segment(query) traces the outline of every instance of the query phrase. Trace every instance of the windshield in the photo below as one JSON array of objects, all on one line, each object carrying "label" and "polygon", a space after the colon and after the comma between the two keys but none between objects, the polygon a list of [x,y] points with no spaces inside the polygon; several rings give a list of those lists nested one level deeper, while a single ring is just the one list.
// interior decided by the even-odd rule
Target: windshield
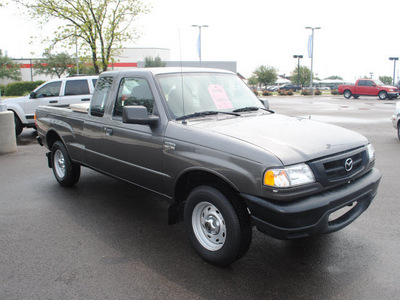
[{"label": "windshield", "polygon": [[374,79],[375,84],[378,86],[384,86],[385,85],[382,81],[378,79]]},{"label": "windshield", "polygon": [[177,74],[164,74],[158,76],[158,81],[167,104],[173,118],[179,118],[186,115],[202,112],[231,112],[235,110],[247,107],[253,107],[264,108],[259,100],[243,81],[233,74],[213,73],[179,73]]}]

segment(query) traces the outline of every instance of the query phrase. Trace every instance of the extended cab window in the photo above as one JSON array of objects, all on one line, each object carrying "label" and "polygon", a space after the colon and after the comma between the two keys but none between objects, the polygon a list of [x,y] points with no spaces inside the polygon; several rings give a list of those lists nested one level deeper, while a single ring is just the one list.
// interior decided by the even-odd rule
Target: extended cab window
[{"label": "extended cab window", "polygon": [[106,100],[111,89],[113,81],[113,77],[101,77],[97,82],[94,94],[91,101],[90,112],[91,115],[94,116],[102,117],[104,115],[104,111],[106,102]]},{"label": "extended cab window", "polygon": [[90,94],[88,83],[89,82],[85,79],[81,80],[68,80],[66,81],[65,94],[66,96],[71,95],[83,95]]},{"label": "extended cab window", "polygon": [[39,89],[35,92],[36,96],[36,98],[48,97],[52,97],[59,96],[60,92],[61,85],[61,81],[57,81],[55,82],[51,82],[45,85]]},{"label": "extended cab window", "polygon": [[154,99],[152,94],[148,83],[145,79],[141,78],[123,78],[120,83],[118,95],[115,106],[114,111],[114,116],[122,116],[122,111],[124,106],[138,106],[140,105],[146,107],[149,115],[153,114]]}]

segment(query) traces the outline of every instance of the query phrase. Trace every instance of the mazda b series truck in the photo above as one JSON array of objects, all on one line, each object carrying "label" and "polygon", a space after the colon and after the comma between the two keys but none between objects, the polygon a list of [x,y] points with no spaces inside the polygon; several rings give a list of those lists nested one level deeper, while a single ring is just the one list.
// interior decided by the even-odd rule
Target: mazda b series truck
[{"label": "mazda b series truck", "polygon": [[337,231],[350,224],[367,209],[377,192],[381,174],[374,166],[375,156],[373,147],[365,137],[346,129],[308,119],[279,115],[268,109],[235,74],[227,71],[207,69],[182,69],[158,68],[105,72],[100,75],[90,105],[76,105],[71,108],[41,107],[35,112],[39,143],[49,149],[47,157],[56,179],[63,187],[78,183],[81,165],[141,187],[160,195],[170,202],[168,213],[170,225],[183,219],[189,240],[196,251],[206,260],[214,264],[227,265],[243,256],[250,246],[253,226],[270,236],[280,239],[293,239]]},{"label": "mazda b series truck", "polygon": [[396,86],[386,85],[379,80],[365,79],[358,79],[355,85],[338,85],[338,93],[343,95],[347,100],[353,96],[356,100],[360,96],[378,96],[380,100],[391,99],[396,99],[399,95],[399,90]]}]

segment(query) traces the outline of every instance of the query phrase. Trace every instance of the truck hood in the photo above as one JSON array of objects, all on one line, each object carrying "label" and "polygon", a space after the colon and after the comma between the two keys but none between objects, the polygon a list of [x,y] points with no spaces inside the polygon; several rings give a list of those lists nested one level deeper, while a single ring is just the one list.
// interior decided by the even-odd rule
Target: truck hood
[{"label": "truck hood", "polygon": [[247,116],[222,118],[217,117],[207,120],[190,122],[192,126],[200,128],[230,137],[263,149],[273,154],[285,165],[289,165],[314,159],[359,147],[368,144],[368,140],[363,136],[355,132],[333,125],[302,118],[289,117],[277,114],[255,114]]},{"label": "truck hood", "polygon": [[3,100],[2,99],[1,104],[6,104],[4,105],[11,104],[24,103],[26,100],[27,96],[23,96],[23,97],[12,98]]},{"label": "truck hood", "polygon": [[388,89],[398,89],[398,87],[391,85],[384,85],[381,87]]}]

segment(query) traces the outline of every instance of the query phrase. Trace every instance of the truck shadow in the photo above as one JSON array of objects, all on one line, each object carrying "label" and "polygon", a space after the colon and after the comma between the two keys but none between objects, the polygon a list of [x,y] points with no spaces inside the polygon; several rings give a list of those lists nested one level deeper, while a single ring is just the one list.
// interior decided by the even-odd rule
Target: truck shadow
[{"label": "truck shadow", "polygon": [[25,128],[20,135],[16,137],[17,146],[24,146],[32,144],[37,144],[36,137],[37,133],[36,130],[32,129],[29,129]]},{"label": "truck shadow", "polygon": [[[292,241],[280,241],[269,237],[253,229],[253,242],[246,256],[228,267],[216,267],[205,262],[196,254],[187,240],[183,223],[167,226],[167,203],[151,193],[107,177],[89,170],[84,170],[81,179],[75,187],[68,189],[62,188],[57,184],[47,185],[49,194],[59,195],[51,200],[81,227],[114,249],[113,254],[99,258],[99,264],[110,265],[122,264],[128,266],[140,262],[164,278],[199,298],[217,299],[325,299],[336,296],[339,290],[345,290],[359,279],[360,274],[367,271],[371,259],[376,259],[376,254],[372,246],[354,241],[351,230],[323,236]],[[147,289],[153,285],[149,281]],[[178,296],[171,295],[171,299]]]}]

